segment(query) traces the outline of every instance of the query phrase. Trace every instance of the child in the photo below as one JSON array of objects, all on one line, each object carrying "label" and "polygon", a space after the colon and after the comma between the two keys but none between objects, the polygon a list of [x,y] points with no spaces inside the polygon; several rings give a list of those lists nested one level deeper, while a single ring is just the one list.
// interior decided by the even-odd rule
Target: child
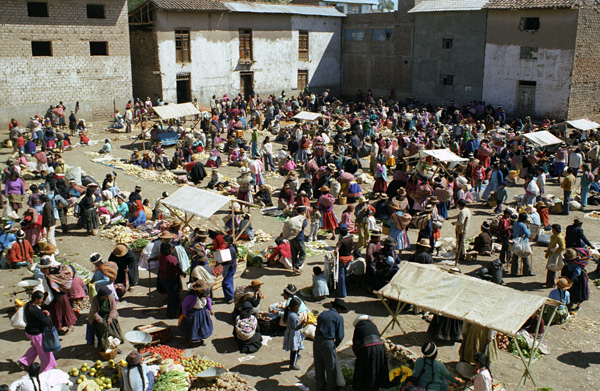
[{"label": "child", "polygon": [[82,312],[86,312],[90,307],[90,303],[88,297],[87,287],[83,281],[80,277],[76,275],[76,271],[74,267],[70,266],[73,272],[73,277],[70,290],[69,291],[69,300],[73,309],[73,310],[78,317],[80,316]]},{"label": "child", "polygon": [[484,165],[482,161],[480,161],[477,166],[473,171],[472,177],[474,185],[474,189],[476,194],[476,198],[479,202],[480,198],[481,186],[483,181],[485,177],[485,170]]},{"label": "child", "polygon": [[504,181],[502,182],[501,182],[499,187],[496,191],[496,197],[497,205],[495,211],[495,213],[500,213],[502,210],[502,205],[507,199],[507,192],[506,187],[507,183]]},{"label": "child", "polygon": [[304,349],[303,342],[304,336],[301,331],[302,327],[299,320],[298,313],[301,303],[299,299],[294,296],[290,301],[284,312],[283,321],[286,322],[287,327],[284,334],[283,346],[283,350],[290,351],[290,363],[289,370],[298,370],[301,368],[297,364],[298,359],[300,358],[299,351]]},{"label": "child", "polygon": [[326,276],[323,273],[321,268],[316,265],[313,269],[313,274],[312,294],[315,300],[322,300],[329,295],[328,285]]},{"label": "child", "polygon": [[318,240],[318,232],[320,224],[321,214],[318,208],[313,208],[310,213],[310,232],[308,240],[309,242],[313,242]]}]

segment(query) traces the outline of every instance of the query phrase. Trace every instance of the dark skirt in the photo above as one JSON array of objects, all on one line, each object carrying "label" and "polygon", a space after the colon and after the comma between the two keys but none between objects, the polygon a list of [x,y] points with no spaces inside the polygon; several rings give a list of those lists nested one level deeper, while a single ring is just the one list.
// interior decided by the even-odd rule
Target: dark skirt
[{"label": "dark skirt", "polygon": [[257,330],[254,335],[249,339],[244,341],[238,338],[234,332],[234,337],[238,345],[240,353],[247,354],[251,354],[257,352],[262,346],[262,336]]},{"label": "dark skirt", "polygon": [[98,214],[96,208],[92,208],[86,210],[82,212],[81,217],[81,224],[82,228],[88,231],[91,231],[95,229],[98,229],[100,224]]},{"label": "dark skirt", "polygon": [[389,386],[389,375],[388,364],[383,345],[376,345],[367,347],[361,348],[358,353],[356,358],[354,374],[352,385],[353,390],[370,391]]},{"label": "dark skirt", "polygon": [[429,326],[427,331],[433,338],[446,341],[456,342],[462,340],[462,335],[463,321],[445,317],[444,316],[434,315],[434,316]]},{"label": "dark skirt", "polygon": [[72,307],[66,294],[65,293],[52,291],[53,296],[54,294],[54,299],[47,307],[52,321],[52,325],[58,330],[62,329],[64,327],[68,327],[72,326],[76,323],[77,319]]},{"label": "dark skirt", "polygon": [[588,300],[589,298],[589,293],[588,278],[586,273],[582,272],[576,279],[572,281],[573,284],[571,288],[568,290],[570,294],[570,302],[573,304],[578,304]]},{"label": "dark skirt", "polygon": [[213,331],[213,324],[207,307],[199,310],[197,309],[192,309],[190,313],[185,317],[182,320],[180,327],[180,331],[192,342],[199,342],[211,336]]},{"label": "dark skirt", "polygon": [[387,182],[380,177],[378,177],[375,182],[373,189],[373,192],[376,193],[384,193],[387,191],[388,185],[387,187]]}]

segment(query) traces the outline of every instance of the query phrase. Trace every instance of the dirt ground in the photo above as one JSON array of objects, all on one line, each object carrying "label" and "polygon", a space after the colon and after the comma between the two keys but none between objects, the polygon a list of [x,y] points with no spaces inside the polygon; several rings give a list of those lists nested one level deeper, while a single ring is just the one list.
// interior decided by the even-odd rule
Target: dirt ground
[{"label": "dirt ground", "polygon": [[[600,376],[599,295],[591,280],[600,277],[592,274],[590,281],[591,297],[577,314],[562,325],[552,327],[547,337],[551,352],[533,365],[533,371],[538,387],[548,387],[562,391],[596,391],[600,389]],[[231,312],[233,307],[222,302],[222,290],[215,291],[214,319],[215,330],[205,346],[186,350],[186,355],[199,354],[208,357],[245,376],[259,391],[278,390],[316,389],[311,375],[313,371],[312,342],[307,339],[300,363],[301,371],[287,371],[288,354],[282,350],[282,337],[275,337],[258,352],[251,356],[239,354],[232,336]],[[0,309],[0,338],[3,355],[0,361],[0,383],[8,383],[23,375],[15,362],[25,352],[29,344],[23,330],[12,329],[9,322],[15,298],[26,299],[26,294],[22,292],[15,294],[17,282],[30,274],[24,270],[3,270],[0,274]],[[142,272],[140,284],[119,303],[121,329],[125,333],[138,326],[163,321],[172,326],[174,337],[169,345],[185,348],[187,343],[176,331],[176,321],[164,319],[166,298],[155,293],[148,295],[149,278],[147,272]],[[263,308],[281,299],[280,293],[289,282],[301,288],[311,285],[312,266],[323,264],[323,255],[309,257],[301,276],[294,276],[282,269],[249,268],[235,284],[246,284],[255,278],[264,281]],[[74,229],[67,234],[57,231],[58,245],[61,255],[90,269],[89,254],[99,251],[106,259],[115,244],[103,238],[86,236],[81,229]],[[343,315],[345,323],[345,338],[340,349],[349,354],[353,331],[352,322],[360,313],[370,314],[381,331],[390,318],[383,306],[375,297],[360,289],[350,285],[347,300],[350,311]],[[85,345],[85,328],[81,319],[72,334],[62,337],[62,350],[56,354],[59,368],[65,370],[99,358],[93,348]],[[407,334],[402,334],[396,327],[385,335],[419,353],[421,344],[432,339],[426,332],[428,323],[419,316],[404,314],[400,317]],[[505,277],[506,286],[538,295],[547,296],[550,290],[543,287],[545,277],[543,247],[535,246],[533,260],[534,277]],[[501,350],[499,361],[492,366],[494,380],[503,382],[508,390],[514,390],[523,372],[523,367],[518,357]],[[140,179],[119,171],[117,183],[122,190],[132,191],[135,185],[141,185],[143,198],[150,198],[152,205],[164,190],[174,192],[178,187]],[[110,168],[90,161],[85,152],[99,150],[99,145],[80,147],[63,155],[68,165],[80,166],[100,183]],[[282,222],[252,211],[253,226],[275,236],[280,233]],[[470,227],[469,237],[477,235],[482,222],[491,219],[492,213],[489,207],[476,204],[470,207],[473,212],[474,220]],[[453,368],[457,361],[459,344],[438,344],[440,353],[438,357]],[[600,243],[600,223],[585,218],[584,229],[590,241]],[[124,158],[130,155],[131,141],[114,141],[112,156]],[[571,216],[551,215],[551,223],[560,223],[565,228],[577,216],[582,217],[583,212],[573,212]],[[463,273],[470,273],[498,255],[472,263],[459,265]],[[100,141],[114,137],[98,130],[90,134],[91,140]],[[218,170],[227,177],[238,176],[238,168],[223,167]],[[453,226],[445,222],[442,232],[443,237],[453,237]],[[547,192],[560,195],[560,190],[555,181],[550,180]],[[306,302],[311,310],[324,311],[323,303]],[[518,186],[509,187],[509,199],[524,191]],[[116,358],[123,358],[133,348],[126,342],[121,348],[123,353]],[[283,183],[282,177],[266,181],[277,188]],[[5,161],[11,152],[3,148],[0,152],[0,160]],[[410,243],[416,242],[417,230],[409,230]],[[261,243],[253,249],[262,250],[269,243]],[[529,381],[523,390],[536,390]],[[341,215],[344,206],[336,206],[336,214]],[[457,210],[450,210],[450,217],[456,216]],[[588,268],[590,272],[596,267],[593,263]],[[207,224],[196,219],[194,224]],[[75,221],[71,217],[70,224],[74,228]],[[403,260],[411,253],[405,252]],[[173,148],[166,150],[171,155]]]}]

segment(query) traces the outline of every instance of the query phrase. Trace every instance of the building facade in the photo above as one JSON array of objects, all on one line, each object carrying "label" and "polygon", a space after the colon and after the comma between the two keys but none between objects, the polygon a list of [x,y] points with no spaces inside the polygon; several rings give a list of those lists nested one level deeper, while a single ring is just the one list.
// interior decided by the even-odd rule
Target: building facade
[{"label": "building facade", "polygon": [[150,0],[130,12],[130,35],[131,41],[134,96],[139,97],[159,97],[168,102],[186,102],[196,98],[202,105],[207,105],[212,95],[234,94],[241,93],[247,96],[252,92],[262,95],[279,94],[285,89],[287,96],[297,95],[307,85],[313,90],[319,91],[328,88],[334,93],[339,93],[341,68],[341,18],[345,16],[335,9],[327,7],[292,5],[285,6],[259,3],[229,2],[194,0],[180,2],[171,0]]},{"label": "building facade", "polygon": [[413,58],[413,31],[414,17],[406,12],[414,6],[414,0],[401,0],[398,5],[399,10],[395,12],[360,15],[349,15],[343,21],[342,76],[342,94],[347,97],[353,98],[359,89],[366,93],[370,88],[374,95],[388,98],[393,88],[397,99],[405,98],[411,95],[411,74]]},{"label": "building facade", "polygon": [[451,1],[425,0],[410,10],[409,14],[414,15],[414,34],[412,76],[412,90],[415,97],[421,100],[436,105],[453,101],[464,103],[481,99],[483,86],[486,30],[486,12],[482,10],[486,0],[467,0]]},{"label": "building facade", "polygon": [[369,14],[378,6],[378,0],[292,0],[292,4],[318,5],[321,6],[333,6],[341,12],[348,15],[359,14]]},{"label": "building facade", "polygon": [[0,123],[6,123],[14,117],[22,124],[26,124],[30,116],[37,114],[43,115],[49,107],[62,101],[67,108],[67,115],[78,105],[78,119],[111,118],[115,108],[122,108],[131,97],[132,88],[126,0],[39,0],[35,1],[3,0],[0,6],[0,74]]}]

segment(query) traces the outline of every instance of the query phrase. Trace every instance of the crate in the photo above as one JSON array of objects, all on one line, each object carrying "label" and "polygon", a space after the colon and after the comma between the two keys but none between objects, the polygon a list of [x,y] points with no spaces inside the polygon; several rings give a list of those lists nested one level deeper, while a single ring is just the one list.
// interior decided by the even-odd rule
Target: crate
[{"label": "crate", "polygon": [[168,325],[160,321],[159,323],[152,325],[141,326],[136,329],[143,331],[151,335],[153,342],[157,341],[163,344],[171,340],[171,331]]}]

